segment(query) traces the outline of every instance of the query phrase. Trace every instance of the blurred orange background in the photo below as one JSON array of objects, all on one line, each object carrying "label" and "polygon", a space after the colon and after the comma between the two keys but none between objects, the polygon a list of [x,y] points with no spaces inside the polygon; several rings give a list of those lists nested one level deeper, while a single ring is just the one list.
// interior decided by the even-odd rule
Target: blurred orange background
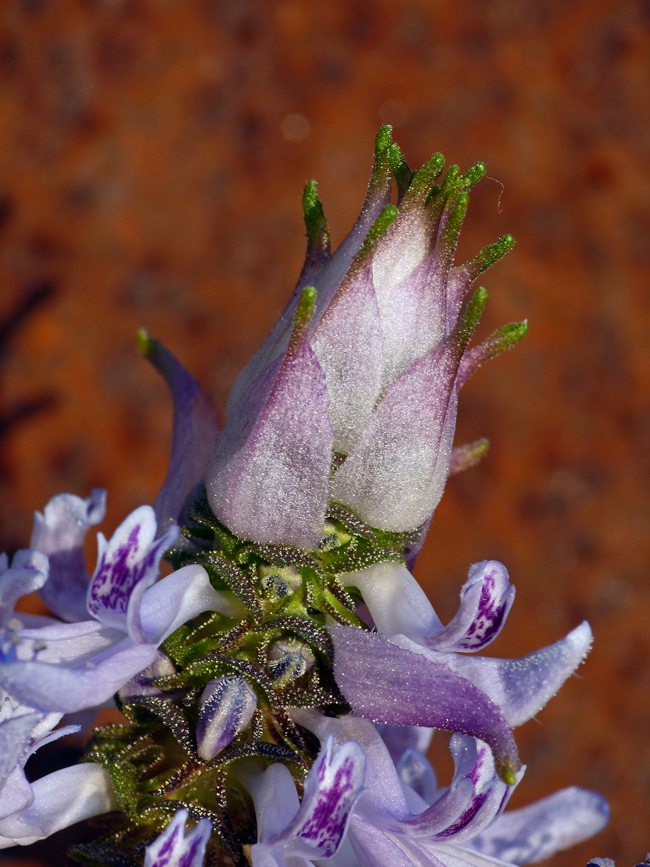
[{"label": "blurred orange background", "polygon": [[[552,860],[556,867],[584,864],[594,855],[615,857],[621,867],[641,861],[650,847],[650,584],[650,247],[649,242],[650,6],[642,0],[378,0],[10,0],[0,11],[0,439],[1,543],[8,552],[28,544],[33,512],[62,490],[87,496],[93,486],[109,489],[106,535],[137,505],[152,502],[166,472],[172,410],[163,382],[137,354],[134,332],[143,325],[179,356],[221,408],[234,378],[275,321],[298,275],[304,248],[299,195],[306,179],[317,178],[335,244],[347,233],[363,200],[377,127],[387,121],[413,167],[438,150],[463,168],[483,159],[490,175],[474,190],[459,255],[466,258],[507,231],[517,237],[517,248],[482,281],[492,293],[481,332],[528,317],[531,334],[516,350],[478,373],[462,394],[457,442],[488,436],[493,446],[484,464],[449,482],[416,570],[444,621],[452,616],[469,564],[489,557],[504,560],[519,595],[494,654],[518,657],[559,638],[586,617],[593,626],[596,644],[586,663],[540,716],[517,732],[520,752],[529,769],[512,802],[518,806],[572,784],[598,789],[612,801],[612,822],[601,836]],[[2,863],[62,864],[54,842],[32,850],[2,852]],[[434,754],[446,766],[446,738],[439,736]]]}]

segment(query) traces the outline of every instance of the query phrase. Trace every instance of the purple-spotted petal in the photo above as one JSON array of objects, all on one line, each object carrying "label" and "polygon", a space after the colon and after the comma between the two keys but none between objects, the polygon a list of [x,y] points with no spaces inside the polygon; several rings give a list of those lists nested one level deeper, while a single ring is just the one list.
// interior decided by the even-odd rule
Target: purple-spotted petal
[{"label": "purple-spotted petal", "polygon": [[491,752],[484,742],[461,735],[453,735],[450,745],[456,768],[455,775],[450,791],[468,779],[474,788],[468,803],[462,814],[437,835],[438,840],[452,841],[456,844],[462,843],[474,837],[493,822],[496,817],[504,808],[511,794],[523,775],[524,769],[520,770],[513,785],[507,785],[496,776],[494,760]]},{"label": "purple-spotted petal", "polygon": [[188,497],[203,478],[208,461],[219,432],[218,414],[215,408],[196,381],[169,351],[158,341],[142,334],[141,343],[146,358],[152,362],[165,379],[172,395],[174,405],[172,447],[169,468],[165,481],[155,501],[154,508],[159,529],[164,529],[173,523],[181,523],[186,516]]},{"label": "purple-spotted petal", "polygon": [[97,566],[88,589],[87,607],[90,614],[104,624],[125,630],[128,605],[132,591],[140,582],[144,582],[144,588],[149,586],[157,579],[160,560],[164,553],[178,536],[179,528],[174,524],[163,536],[155,542],[156,520],[153,509],[148,506],[142,506],[129,515],[117,529],[108,543],[102,534],[98,534],[99,553]]},{"label": "purple-spotted petal", "polygon": [[211,506],[219,518],[238,536],[262,543],[287,544],[314,550],[321,541],[328,499],[333,433],[329,417],[329,401],[324,375],[315,354],[304,338],[267,373],[246,405],[238,407],[235,415],[229,419],[219,439],[206,476],[206,487]]},{"label": "purple-spotted petal", "polygon": [[187,810],[179,810],[166,829],[156,839],[153,843],[146,847],[144,867],[202,867],[207,843],[211,834],[212,826],[208,819],[201,819],[195,827],[189,833],[185,834],[185,827],[188,817]]},{"label": "purple-spotted petal", "polygon": [[102,521],[105,514],[106,491],[97,489],[85,500],[70,494],[61,494],[49,501],[42,514],[36,511],[30,546],[48,555],[50,566],[49,579],[39,592],[39,596],[56,615],[67,621],[73,622],[86,619],[87,615],[86,602],[89,580],[83,557],[83,542],[88,529]]},{"label": "purple-spotted petal", "polygon": [[454,431],[457,399],[454,383],[458,366],[458,351],[455,336],[413,363],[387,391],[355,446],[337,472],[332,483],[332,499],[350,507],[370,526],[388,530],[407,531],[418,527],[430,518],[442,494],[447,475]]},{"label": "purple-spotted petal", "polygon": [[23,596],[42,588],[47,579],[49,567],[47,556],[39,551],[27,550],[22,550],[15,553],[9,568],[7,554],[0,554],[0,628],[5,628],[11,619],[16,601]]},{"label": "purple-spotted petal", "polygon": [[202,759],[209,761],[231,742],[249,724],[257,705],[257,696],[245,679],[237,676],[226,676],[209,681],[203,691],[199,704],[199,715],[196,735],[197,743],[197,752]]},{"label": "purple-spotted petal", "polygon": [[510,586],[507,572],[504,566],[496,561],[485,561],[474,565],[470,568],[468,579],[461,591],[461,601],[459,609],[452,621],[442,630],[426,636],[423,643],[431,649],[460,652],[475,652],[483,649],[499,634],[514,600],[515,588]]},{"label": "purple-spotted petal", "polygon": [[282,835],[285,838],[292,837],[306,847],[294,847],[294,853],[309,857],[328,858],[336,853],[344,837],[352,810],[364,783],[366,764],[365,754],[360,745],[353,741],[342,744],[332,756],[333,740],[330,735],[326,740],[305,781],[303,798],[299,811]]},{"label": "purple-spotted petal", "polygon": [[480,834],[464,844],[473,852],[479,853],[487,858],[515,864],[524,864],[543,860],[586,839],[602,830],[609,820],[609,810],[605,799],[596,793],[571,786],[550,796],[518,810],[509,811],[499,817]]},{"label": "purple-spotted petal", "polygon": [[512,777],[520,765],[511,729],[500,709],[487,695],[468,680],[416,653],[406,651],[380,636],[352,627],[334,626],[329,628],[335,646],[334,673],[339,688],[355,712],[371,720],[399,725],[418,725],[460,732],[486,741],[493,750],[500,774]]}]

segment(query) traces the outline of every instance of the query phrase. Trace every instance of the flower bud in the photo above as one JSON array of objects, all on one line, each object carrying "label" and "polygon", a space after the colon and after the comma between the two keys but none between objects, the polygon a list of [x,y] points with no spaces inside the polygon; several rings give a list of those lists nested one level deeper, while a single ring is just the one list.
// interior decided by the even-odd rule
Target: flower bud
[{"label": "flower bud", "polygon": [[250,721],[257,705],[257,696],[246,680],[237,676],[226,676],[209,681],[202,694],[199,705],[199,717],[196,734],[197,740],[197,751],[200,757],[206,761],[210,761],[244,729]]}]

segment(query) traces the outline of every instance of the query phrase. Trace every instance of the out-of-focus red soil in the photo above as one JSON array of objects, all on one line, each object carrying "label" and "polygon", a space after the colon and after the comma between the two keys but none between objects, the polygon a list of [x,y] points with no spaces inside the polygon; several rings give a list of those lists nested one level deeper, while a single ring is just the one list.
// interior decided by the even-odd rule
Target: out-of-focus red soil
[{"label": "out-of-focus red soil", "polygon": [[[519,656],[556,639],[587,617],[595,630],[594,650],[580,672],[538,718],[517,732],[521,753],[530,768],[513,801],[519,805],[573,783],[598,789],[612,801],[612,824],[599,838],[553,860],[556,867],[585,864],[592,855],[610,855],[623,867],[641,861],[650,845],[650,404],[650,247],[649,243],[650,11],[642,0],[496,0],[492,2],[245,0],[112,0],[15,0],[0,11],[0,321],[35,289],[50,295],[6,337],[0,372],[2,543],[9,550],[28,544],[32,512],[61,490],[87,495],[94,486],[109,488],[107,534],[134,506],[152,502],[165,473],[172,415],[164,385],[136,352],[134,333],[142,325],[174,350],[222,408],[230,385],[280,312],[300,268],[303,247],[299,194],[305,179],[316,177],[336,241],[347,232],[363,199],[377,126],[389,121],[412,166],[439,150],[463,168],[484,159],[489,173],[474,194],[460,252],[467,257],[508,230],[519,240],[514,252],[482,280],[492,292],[483,330],[528,317],[531,334],[517,350],[477,374],[463,394],[457,441],[488,435],[493,447],[483,465],[449,482],[416,571],[444,619],[451,617],[469,563],[486,558],[502,558],[519,590],[515,608],[494,653]],[[10,421],[19,406],[35,399],[41,410]],[[8,865],[30,851],[2,854]]]}]

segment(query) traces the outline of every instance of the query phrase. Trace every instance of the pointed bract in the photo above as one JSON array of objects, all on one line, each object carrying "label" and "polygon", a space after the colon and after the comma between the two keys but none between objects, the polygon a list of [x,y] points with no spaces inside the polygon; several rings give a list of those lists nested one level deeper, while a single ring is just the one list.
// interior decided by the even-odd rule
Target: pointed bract
[{"label": "pointed bract", "polygon": [[160,342],[150,337],[142,330],[138,335],[138,342],[143,355],[152,362],[165,379],[172,395],[174,407],[172,449],[169,467],[165,481],[155,501],[154,508],[159,530],[167,528],[170,524],[183,522],[187,516],[187,500],[202,481],[208,461],[219,432],[219,424],[217,411],[196,381],[167,349]]},{"label": "pointed bract", "polygon": [[[287,544],[309,549],[317,549],[322,537],[329,492],[329,474],[332,457],[333,432],[329,417],[329,400],[323,371],[304,334],[308,322],[304,322],[298,307],[293,339],[284,356],[277,360],[256,384],[246,403],[227,422],[218,442],[206,476],[206,487],[209,501],[217,517],[240,537],[262,543]],[[308,309],[304,315],[311,319]]]}]

